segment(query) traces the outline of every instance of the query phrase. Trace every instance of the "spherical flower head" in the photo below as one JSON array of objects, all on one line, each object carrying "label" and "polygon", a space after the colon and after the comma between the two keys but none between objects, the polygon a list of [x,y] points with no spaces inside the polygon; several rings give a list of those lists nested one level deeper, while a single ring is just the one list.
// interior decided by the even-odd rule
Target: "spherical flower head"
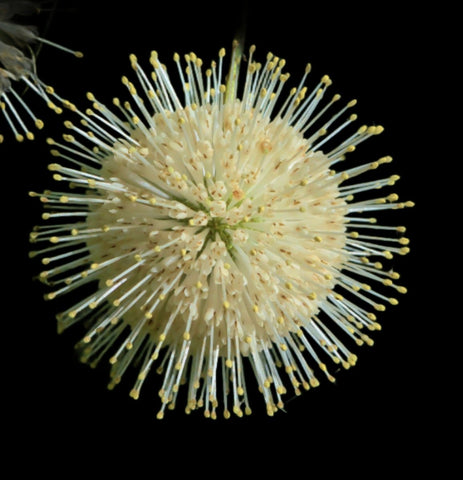
[{"label": "spherical flower head", "polygon": [[253,61],[254,47],[250,49],[244,79],[239,81],[241,54],[234,44],[227,82],[223,82],[224,49],[205,72],[202,60],[192,53],[185,56],[186,66],[183,70],[179,55],[173,56],[184,91],[181,100],[155,51],[150,58],[153,70],[149,76],[132,55],[131,62],[141,94],[127,77],[122,77],[132,101],[113,100],[118,113],[87,94],[94,107],[81,113],[73,104],[59,99],[79,116],[81,126],[68,121],[64,144],[50,139],[53,155],[66,161],[49,165],[56,181],[69,183],[73,190],[37,194],[47,209],[42,217],[50,224],[35,228],[30,240],[46,245],[37,251],[47,268],[39,277],[53,289],[46,297],[51,299],[96,281],[97,289],[58,316],[60,330],[86,318],[91,325],[80,345],[83,360],[96,364],[108,351],[112,367],[110,387],[117,384],[132,361],[138,357],[142,365],[131,395],[137,399],[149,371],[158,362],[162,375],[160,419],[167,408],[174,408],[180,386],[187,383],[187,412],[202,407],[206,416],[214,418],[221,402],[225,418],[251,412],[247,386],[254,377],[270,416],[283,405],[283,399],[289,388],[296,394],[319,384],[317,371],[334,381],[325,362],[327,358],[349,369],[357,358],[337,335],[351,337],[358,345],[374,343],[364,331],[380,329],[375,313],[398,301],[369,286],[371,282],[405,293],[405,288],[394,284],[399,275],[385,271],[372,257],[391,258],[394,253],[406,254],[408,239],[396,237],[403,227],[380,226],[364,212],[401,208],[412,203],[399,203],[396,194],[354,202],[353,194],[391,185],[398,179],[394,176],[370,182],[355,183],[350,180],[391,160],[389,156],[339,172],[332,168],[365,139],[382,131],[382,127],[360,127],[333,144],[357,118],[348,112],[357,102],[351,101],[330,117],[327,113],[340,98],[337,94],[326,102],[326,92],[332,81],[325,75],[310,93],[305,85],[311,67],[285,98],[281,97],[289,75],[283,72],[285,62],[269,53],[264,64]]},{"label": "spherical flower head", "polygon": [[[50,88],[44,85],[37,75],[36,70],[35,58],[31,53],[33,44],[37,42],[45,43],[74,54],[79,57],[83,55],[79,52],[72,51],[38,36],[36,27],[17,24],[16,19],[18,15],[30,15],[39,11],[34,2],[17,0],[0,0],[0,109],[6,122],[18,141],[22,141],[25,138],[32,140],[34,136],[27,126],[27,119],[31,119],[37,129],[43,128],[43,123],[30,109],[13,87],[13,82],[23,82],[25,87],[29,88],[39,95],[50,107],[59,113],[60,111],[49,98]],[[24,111],[26,119],[20,114],[20,110]],[[3,140],[3,135],[0,134],[0,144]]]}]

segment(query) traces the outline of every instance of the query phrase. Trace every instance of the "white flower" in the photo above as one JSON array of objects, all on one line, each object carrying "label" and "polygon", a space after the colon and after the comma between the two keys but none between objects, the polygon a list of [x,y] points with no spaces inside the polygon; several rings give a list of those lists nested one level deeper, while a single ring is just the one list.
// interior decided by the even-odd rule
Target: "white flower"
[{"label": "white flower", "polygon": [[[74,54],[79,57],[83,55],[79,52],[72,51],[38,36],[34,27],[19,25],[13,21],[16,15],[25,15],[33,13],[37,10],[32,1],[22,1],[0,0],[0,110],[8,125],[18,141],[22,141],[25,137],[32,140],[34,135],[27,126],[27,119],[31,119],[37,129],[43,128],[43,122],[31,110],[13,87],[13,82],[21,82],[36,93],[47,102],[48,106],[57,112],[61,111],[50,99],[51,88],[44,85],[36,73],[35,62],[30,45],[37,42],[45,43]],[[0,144],[4,137],[0,133]],[[17,109],[23,110],[22,115]]]},{"label": "white flower", "polygon": [[[305,86],[310,66],[298,85],[282,96],[289,76],[282,71],[286,62],[269,53],[264,64],[254,61],[254,46],[250,49],[244,79],[239,79],[240,49],[235,43],[228,80],[224,82],[224,49],[207,70],[193,52],[185,56],[186,69],[182,68],[179,55],[174,56],[183,89],[183,98],[175,91],[167,71],[153,51],[150,75],[130,56],[138,85],[123,77],[132,102],[113,101],[116,108],[109,109],[89,93],[93,108],[82,112],[67,100],[62,102],[80,118],[80,124],[65,122],[69,132],[62,143],[49,138],[53,155],[63,162],[49,165],[55,180],[73,188],[36,194],[47,208],[42,218],[48,223],[35,229],[31,237],[46,268],[39,276],[52,290],[45,297],[51,299],[97,282],[97,288],[58,316],[60,331],[85,318],[91,325],[81,343],[82,359],[94,364],[108,352],[112,366],[110,387],[116,385],[134,358],[140,358],[141,368],[131,394],[136,399],[148,374],[156,363],[163,373],[159,419],[167,407],[174,408],[181,384],[187,389],[186,412],[202,407],[206,416],[215,418],[220,403],[225,417],[251,412],[247,391],[254,377],[270,415],[283,406],[284,394],[290,389],[296,394],[318,385],[318,371],[333,381],[325,359],[348,368],[356,363],[357,357],[343,341],[351,338],[357,345],[374,343],[365,331],[381,329],[375,313],[398,301],[383,289],[405,293],[406,289],[394,283],[400,276],[378,261],[408,252],[407,239],[400,236],[405,227],[379,225],[371,213],[411,206],[413,202],[399,202],[396,194],[378,196],[379,189],[395,184],[397,175],[358,183],[356,177],[392,160],[386,157],[337,171],[338,164],[363,141],[383,131],[379,126],[352,128],[357,115],[348,113],[356,102],[348,102],[334,114],[329,113],[340,100],[339,94],[326,99],[331,81],[326,75],[310,90]],[[373,189],[373,199],[363,195]]]}]

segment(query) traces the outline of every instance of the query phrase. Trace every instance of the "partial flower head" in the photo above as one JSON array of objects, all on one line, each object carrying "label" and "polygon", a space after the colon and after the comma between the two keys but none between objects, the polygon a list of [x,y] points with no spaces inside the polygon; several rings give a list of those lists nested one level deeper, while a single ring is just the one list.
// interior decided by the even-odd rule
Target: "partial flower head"
[{"label": "partial flower head", "polygon": [[341,163],[360,143],[384,130],[379,126],[355,127],[354,99],[337,108],[341,96],[327,96],[332,82],[327,75],[308,89],[309,64],[300,82],[284,94],[290,75],[284,72],[285,61],[270,53],[262,64],[254,60],[255,47],[250,48],[245,69],[240,69],[240,48],[235,44],[227,78],[224,73],[225,49],[207,69],[194,52],[185,56],[185,69],[178,54],[173,55],[183,91],[177,92],[156,52],[151,55],[152,72],[145,72],[134,55],[130,57],[136,83],[123,76],[131,101],[115,99],[111,108],[89,93],[93,107],[83,112],[66,100],[61,102],[79,118],[79,123],[67,121],[64,142],[48,139],[57,162],[48,167],[63,188],[34,195],[44,203],[44,225],[36,227],[30,237],[44,266],[39,278],[51,289],[45,298],[52,299],[94,285],[94,289],[57,316],[60,331],[84,319],[89,328],[80,345],[83,360],[94,365],[106,356],[112,366],[110,388],[119,383],[126,369],[138,358],[141,369],[130,395],[137,399],[148,374],[155,366],[163,376],[158,417],[162,419],[166,408],[175,408],[180,388],[187,389],[186,412],[202,407],[206,416],[216,418],[219,407],[226,417],[251,413],[248,391],[258,386],[269,416],[283,406],[285,395],[319,386],[319,375],[333,381],[329,362],[349,368],[358,360],[350,346],[374,343],[367,332],[381,329],[376,314],[397,303],[394,293],[407,291],[396,282],[400,276],[382,263],[409,251],[402,226],[380,224],[372,215],[413,205],[399,200],[395,193],[380,195],[380,189],[394,185],[397,175],[360,182],[357,178],[391,161],[390,156],[340,169]]},{"label": "partial flower head", "polygon": [[[19,142],[26,138],[31,139],[35,138],[27,125],[31,122],[39,129],[43,128],[43,123],[30,109],[20,95],[14,88],[15,82],[21,82],[24,88],[29,88],[35,92],[48,103],[49,107],[59,112],[59,108],[55,106],[49,97],[50,87],[46,87],[37,75],[35,61],[32,46],[37,42],[46,43],[81,57],[81,52],[75,52],[39,37],[35,27],[22,25],[15,22],[18,15],[29,15],[38,11],[34,3],[26,0],[22,1],[0,0],[0,108],[8,126]],[[0,143],[4,136],[0,134]]]}]

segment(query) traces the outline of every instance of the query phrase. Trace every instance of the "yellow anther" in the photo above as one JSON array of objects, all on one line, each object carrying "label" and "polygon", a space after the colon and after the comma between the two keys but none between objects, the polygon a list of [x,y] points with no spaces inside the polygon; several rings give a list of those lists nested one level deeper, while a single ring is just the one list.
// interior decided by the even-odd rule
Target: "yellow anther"
[{"label": "yellow anther", "polygon": [[365,336],[362,336],[362,338],[368,346],[372,346],[374,345],[374,341],[369,337],[367,335],[363,335]]},{"label": "yellow anther", "polygon": [[321,80],[321,83],[326,84],[324,85],[328,86],[332,84],[332,81],[328,75],[324,75]]},{"label": "yellow anther", "polygon": [[139,390],[134,388],[134,389],[131,390],[129,394],[130,397],[136,400],[139,398],[139,392],[140,394]]},{"label": "yellow anther", "polygon": [[313,377],[309,380],[310,386],[314,388],[319,386],[320,384],[318,380],[314,377]]}]

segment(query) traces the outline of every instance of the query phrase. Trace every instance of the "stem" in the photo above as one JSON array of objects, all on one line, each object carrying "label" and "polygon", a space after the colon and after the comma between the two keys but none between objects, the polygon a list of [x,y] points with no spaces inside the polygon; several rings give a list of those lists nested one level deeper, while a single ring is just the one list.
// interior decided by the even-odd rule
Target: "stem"
[{"label": "stem", "polygon": [[243,51],[240,41],[235,39],[232,45],[232,52],[229,72],[227,76],[227,80],[225,96],[225,103],[229,103],[233,102],[236,98],[237,87],[239,74],[239,69]]}]

